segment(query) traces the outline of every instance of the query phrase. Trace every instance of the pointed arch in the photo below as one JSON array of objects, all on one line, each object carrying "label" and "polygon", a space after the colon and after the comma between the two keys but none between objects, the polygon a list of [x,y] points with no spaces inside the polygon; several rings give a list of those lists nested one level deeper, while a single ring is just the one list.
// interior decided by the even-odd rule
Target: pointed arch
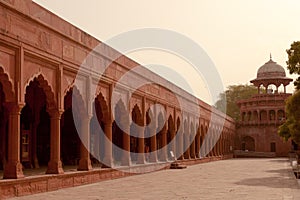
[{"label": "pointed arch", "polygon": [[172,115],[169,115],[168,119],[167,134],[167,145],[168,159],[171,160],[172,158],[171,154],[170,153],[171,150],[174,154],[175,152],[175,148],[174,144],[175,145],[173,140],[175,136],[175,126],[174,121]]},{"label": "pointed arch", "polygon": [[13,87],[12,82],[9,77],[9,76],[0,65],[0,82],[2,85],[3,91],[5,95],[5,98],[6,102],[10,102],[14,101],[15,97],[15,95]]},{"label": "pointed arch", "polygon": [[183,141],[184,157],[185,159],[189,159],[190,157],[189,142],[189,127],[188,120],[187,117],[184,121],[184,126],[183,124],[184,130]]},{"label": "pointed arch", "polygon": [[131,115],[132,117],[132,121],[138,125],[143,126],[144,123],[142,122],[144,122],[142,113],[138,105],[136,103],[133,108],[131,114],[133,115]]},{"label": "pointed arch", "polygon": [[190,131],[189,129],[191,137],[193,136],[194,138],[195,134],[195,129],[194,124],[191,120],[190,125]]},{"label": "pointed arch", "polygon": [[[110,116],[108,105],[102,93],[101,92],[99,93],[98,94],[95,99],[95,105],[94,103],[95,109],[96,110],[97,110],[97,106],[100,106],[101,111],[103,116],[102,115],[102,119],[104,122],[108,122],[106,121],[111,120],[111,114]],[[99,120],[99,115],[98,118]]]},{"label": "pointed arch", "polygon": [[28,148],[21,148],[21,161],[25,167],[30,167],[39,168],[40,165],[44,165],[46,166],[50,159],[50,148],[51,126],[50,118],[53,113],[52,111],[57,110],[54,98],[54,95],[47,81],[43,79],[42,75],[38,75],[30,80],[25,88],[25,106],[22,108],[20,118],[21,134],[22,138],[28,138],[27,144]]},{"label": "pointed arch", "polygon": [[64,110],[68,110],[74,106],[76,107],[73,109],[71,110],[78,112],[76,113],[80,116],[84,116],[82,115],[86,114],[85,104],[82,96],[80,93],[80,92],[76,86],[73,87],[69,89],[64,97]]},{"label": "pointed arch", "polygon": [[[154,130],[155,122],[156,121],[152,121],[154,116],[153,115],[151,109],[148,109],[145,116],[145,123],[146,127],[144,131],[145,145],[145,153],[147,153],[151,152],[155,150],[155,144],[151,144],[153,143],[153,139],[150,139],[156,136],[151,136],[152,132],[150,131]],[[150,159],[150,155],[146,155],[146,161],[149,161]]]},{"label": "pointed arch", "polygon": [[[204,128],[202,123],[200,126],[200,135],[203,137],[205,133],[204,132]],[[201,142],[201,144],[202,144],[202,143]]]},{"label": "pointed arch", "polygon": [[200,158],[200,150],[201,140],[200,135],[201,137],[200,131],[200,127],[198,123],[196,125],[196,130],[195,145],[195,154],[196,158]]},{"label": "pointed arch", "polygon": [[75,79],[74,79],[71,84],[69,84],[65,90],[63,92],[64,96],[66,96],[68,92],[72,90],[74,86],[76,87],[74,83],[75,83]]},{"label": "pointed arch", "polygon": [[122,99],[119,99],[114,108],[114,120],[118,122],[118,126],[120,122],[125,123],[129,124],[127,123],[129,123],[129,118],[127,110],[125,105]]},{"label": "pointed arch", "polygon": [[244,152],[245,150],[250,151],[255,151],[255,139],[252,137],[247,135],[243,137],[242,140],[242,146],[241,148]]},{"label": "pointed arch", "polygon": [[138,105],[136,104],[135,103],[131,112],[131,116],[130,133],[130,152],[132,152],[135,154],[131,154],[131,160],[133,161],[137,161],[138,158],[136,153],[145,151],[144,150],[144,143],[143,136],[138,135],[141,134],[139,126],[141,126],[142,127],[144,123],[142,122],[144,121],[143,118],[141,111]]},{"label": "pointed arch", "polygon": [[76,129],[81,126],[81,122],[80,118],[86,115],[86,110],[84,106],[85,105],[81,94],[77,87],[74,84],[73,87],[69,87],[65,94],[64,99],[64,111],[61,117],[61,154],[62,160],[65,165],[70,165],[77,166],[78,162],[80,158],[80,150],[81,140],[79,134],[81,133]]},{"label": "pointed arch", "polygon": [[177,133],[179,129],[180,131],[181,125],[180,117],[177,117],[176,125],[177,131]]},{"label": "pointed arch", "polygon": [[159,112],[157,119],[157,128],[161,130],[162,129],[164,128],[166,123],[165,124],[165,119],[163,113],[161,112]]},{"label": "pointed arch", "polygon": [[100,161],[104,159],[105,155],[105,152],[108,151],[105,146],[104,141],[105,143],[105,136],[100,133],[105,133],[106,126],[110,127],[111,121],[111,116],[106,102],[101,92],[100,91],[96,97],[95,95],[95,97],[92,104],[92,117],[90,121],[90,144],[91,162],[93,167],[101,166],[100,165]]},{"label": "pointed arch", "polygon": [[44,77],[42,73],[38,73],[38,74],[33,75],[27,82],[24,87],[25,94],[23,95],[26,95],[26,89],[30,84],[31,83],[35,81],[35,80],[39,83],[39,87],[42,88],[46,96],[47,108],[49,110],[53,110],[57,108],[57,106],[54,93],[51,86],[48,82]]},{"label": "pointed arch", "polygon": [[0,82],[0,170],[4,170],[4,166],[7,161],[7,155],[8,145],[6,141],[7,141],[8,135],[8,131],[6,127],[7,127],[8,123],[8,114],[7,110],[4,105],[5,101],[6,103],[5,95],[2,82]]},{"label": "pointed arch", "polygon": [[190,156],[193,158],[195,158],[195,138],[196,134],[194,124],[192,120],[190,123],[190,130],[188,143],[190,152]]},{"label": "pointed arch", "polygon": [[172,115],[169,115],[168,120],[168,130],[173,131],[174,131],[175,127],[174,126],[174,121]]},{"label": "pointed arch", "polygon": [[145,122],[147,126],[152,122],[153,119],[154,121],[154,116],[151,109],[148,109],[147,113],[146,111],[146,117]]}]

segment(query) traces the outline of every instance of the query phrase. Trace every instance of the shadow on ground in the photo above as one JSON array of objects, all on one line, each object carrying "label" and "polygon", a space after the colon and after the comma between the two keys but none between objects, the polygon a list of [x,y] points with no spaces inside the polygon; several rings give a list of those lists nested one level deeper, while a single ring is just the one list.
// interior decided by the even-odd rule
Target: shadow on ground
[{"label": "shadow on ground", "polygon": [[258,186],[274,188],[286,188],[297,189],[298,187],[295,180],[295,184],[284,184],[283,182],[283,178],[278,176],[273,176],[275,177],[256,178],[251,178],[245,179],[241,181],[234,183],[238,185],[254,186]]},{"label": "shadow on ground", "polygon": [[278,158],[280,159],[275,159],[269,161],[271,162],[284,163],[289,162],[288,158]]}]

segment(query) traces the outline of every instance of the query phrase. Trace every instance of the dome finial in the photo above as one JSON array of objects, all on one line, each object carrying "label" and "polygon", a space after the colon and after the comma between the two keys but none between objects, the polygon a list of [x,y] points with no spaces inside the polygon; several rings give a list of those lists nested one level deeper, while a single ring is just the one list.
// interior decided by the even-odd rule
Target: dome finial
[{"label": "dome finial", "polygon": [[272,60],[272,56],[270,52],[270,60]]}]

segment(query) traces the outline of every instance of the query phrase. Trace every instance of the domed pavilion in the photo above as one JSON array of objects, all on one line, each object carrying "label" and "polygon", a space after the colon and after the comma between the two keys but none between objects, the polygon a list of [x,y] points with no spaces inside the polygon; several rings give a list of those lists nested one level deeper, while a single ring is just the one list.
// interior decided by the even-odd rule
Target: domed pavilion
[{"label": "domed pavilion", "polygon": [[277,133],[278,128],[285,120],[285,101],[291,94],[286,92],[286,86],[293,80],[287,77],[284,68],[272,60],[270,55],[270,60],[260,67],[257,72],[257,77],[250,81],[253,85],[257,87],[257,94],[248,99],[241,100],[237,102],[240,109],[240,120],[237,124],[237,130],[238,140],[236,148],[247,152],[256,152],[252,155],[273,157],[274,156],[286,156],[291,149],[291,141],[285,142]]}]

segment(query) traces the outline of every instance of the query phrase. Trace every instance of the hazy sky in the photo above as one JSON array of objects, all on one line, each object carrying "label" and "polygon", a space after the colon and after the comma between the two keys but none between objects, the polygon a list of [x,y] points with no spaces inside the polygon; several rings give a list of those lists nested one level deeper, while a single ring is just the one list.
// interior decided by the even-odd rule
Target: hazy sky
[{"label": "hazy sky", "polygon": [[[160,28],[172,30],[187,36],[196,42],[204,49],[215,64],[222,78],[225,87],[235,84],[244,84],[255,78],[257,70],[263,64],[268,61],[271,52],[274,61],[281,65],[286,69],[286,64],[287,56],[286,51],[292,42],[300,39],[300,18],[299,13],[300,5],[300,1],[296,0],[254,0],[250,1],[242,0],[228,0],[224,1],[208,0],[188,0],[184,1],[180,0],[129,0],[125,1],[119,0],[63,0],[33,0],[102,41],[106,40],[117,34],[135,29],[149,27]],[[145,51],[143,55],[139,53],[135,53],[128,55],[143,64],[149,62],[166,65],[180,65],[178,59],[164,53],[149,51]],[[200,86],[199,93],[203,93],[204,86]],[[288,90],[291,93],[293,89],[292,83]],[[209,98],[200,97],[209,102]],[[296,76],[290,76],[286,70],[287,75],[293,78]]]}]

